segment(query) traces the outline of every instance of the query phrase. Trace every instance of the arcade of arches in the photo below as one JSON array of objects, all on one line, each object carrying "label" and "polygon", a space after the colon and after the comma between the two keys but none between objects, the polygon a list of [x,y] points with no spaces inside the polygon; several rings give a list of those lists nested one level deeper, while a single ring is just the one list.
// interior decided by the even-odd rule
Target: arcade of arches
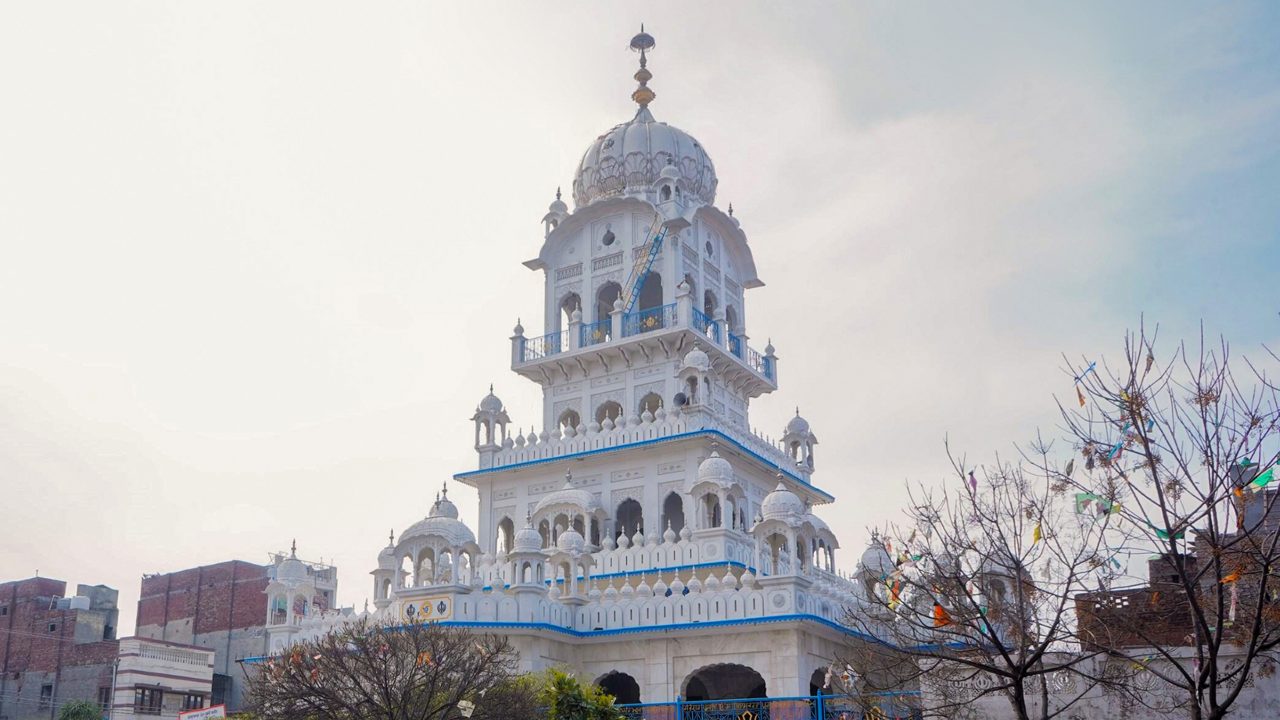
[{"label": "arcade of arches", "polygon": [[[686,678],[681,689],[681,696],[688,701],[704,701],[767,698],[766,681],[758,672],[747,666],[736,664],[714,664],[699,669]],[[639,684],[630,674],[614,670],[596,679],[596,685],[614,697],[617,704],[633,704],[642,702]],[[814,672],[813,678],[821,683],[822,671]],[[657,702],[650,698],[647,702]]]}]

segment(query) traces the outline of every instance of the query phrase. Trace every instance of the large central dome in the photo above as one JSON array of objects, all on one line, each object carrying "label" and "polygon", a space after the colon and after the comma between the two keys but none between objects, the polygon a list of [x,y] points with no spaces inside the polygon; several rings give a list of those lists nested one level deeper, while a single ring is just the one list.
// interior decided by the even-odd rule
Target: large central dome
[{"label": "large central dome", "polygon": [[631,98],[641,106],[632,119],[615,127],[598,137],[585,152],[574,177],[573,192],[576,205],[581,208],[597,200],[627,194],[642,194],[652,189],[660,176],[675,177],[677,188],[687,202],[697,200],[709,205],[714,202],[717,182],[713,163],[701,144],[686,132],[655,120],[647,106],[657,96],[647,84],[653,75],[648,71],[646,52],[654,48],[654,39],[643,31],[632,39],[630,47],[640,53],[640,68],[634,76],[639,84]]},{"label": "large central dome", "polygon": [[696,198],[709,205],[713,203],[718,182],[712,160],[699,142],[686,132],[655,119],[646,106],[641,108],[631,120],[616,126],[599,137],[588,147],[575,174],[573,192],[576,205],[582,207],[600,199],[649,190],[667,165],[671,163],[677,174],[677,186],[688,198]]}]

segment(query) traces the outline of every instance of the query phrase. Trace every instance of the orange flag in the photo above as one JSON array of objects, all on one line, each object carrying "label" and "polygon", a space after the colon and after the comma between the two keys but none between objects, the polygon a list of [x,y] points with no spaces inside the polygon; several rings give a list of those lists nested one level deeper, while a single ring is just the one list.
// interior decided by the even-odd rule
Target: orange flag
[{"label": "orange flag", "polygon": [[432,666],[433,664],[430,653],[425,651],[424,651],[417,654],[416,666],[420,666],[424,665]]},{"label": "orange flag", "polygon": [[939,604],[935,604],[933,610],[933,619],[935,627],[943,627],[951,624],[952,621],[947,611]]},{"label": "orange flag", "polygon": [[1235,570],[1223,577],[1220,584],[1226,584],[1235,582],[1240,578],[1241,574],[1239,570]]},{"label": "orange flag", "polygon": [[1086,399],[1081,389],[1077,386],[1076,390],[1077,390],[1078,399],[1080,407],[1084,407],[1086,403]]}]

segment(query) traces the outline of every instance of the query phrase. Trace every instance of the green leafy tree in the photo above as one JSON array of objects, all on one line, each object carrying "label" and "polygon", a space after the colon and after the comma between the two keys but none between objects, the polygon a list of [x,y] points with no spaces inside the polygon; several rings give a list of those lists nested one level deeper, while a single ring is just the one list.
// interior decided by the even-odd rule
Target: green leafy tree
[{"label": "green leafy tree", "polygon": [[61,707],[58,713],[58,720],[100,720],[104,714],[102,708],[96,703],[85,700],[76,700],[68,702]]},{"label": "green leafy tree", "polygon": [[551,670],[546,679],[542,695],[543,704],[547,708],[549,720],[621,720],[622,715],[614,706],[614,698],[595,685],[583,685],[573,675],[557,670]]}]

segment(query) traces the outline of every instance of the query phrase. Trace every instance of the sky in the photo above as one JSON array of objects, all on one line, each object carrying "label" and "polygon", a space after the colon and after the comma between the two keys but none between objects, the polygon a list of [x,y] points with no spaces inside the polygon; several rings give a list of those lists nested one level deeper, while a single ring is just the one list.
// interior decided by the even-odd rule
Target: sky
[{"label": "sky", "polygon": [[[650,59],[655,116],[695,135],[717,164],[720,206],[733,203],[766,286],[746,295],[751,342],[778,348],[780,390],[751,404],[751,424],[776,438],[797,406],[819,436],[814,482],[838,499],[817,509],[843,540],[838,566],[852,571],[872,528],[899,517],[908,484],[950,482],[944,439],[973,462],[988,462],[1036,435],[1061,436],[1055,399],[1073,397],[1064,359],[1118,357],[1126,327],[1159,323],[1166,350],[1204,325],[1245,355],[1280,346],[1275,270],[1280,260],[1280,6],[1270,3],[496,3],[157,2],[5,3],[0,13],[0,581],[39,575],[120,589],[122,634],[132,630],[140,576],[234,559],[262,562],[297,538],[300,556],[338,565],[340,603],[361,606],[373,589],[368,574],[388,534],[423,517],[444,480],[476,466],[469,415],[490,383],[525,430],[540,414],[539,388],[509,372],[509,335],[518,318],[539,335],[542,277],[520,264],[538,253],[545,210],[595,136],[631,116],[636,58],[625,46],[642,22],[658,43]],[[451,483],[464,520],[475,520],[475,492]]]}]

